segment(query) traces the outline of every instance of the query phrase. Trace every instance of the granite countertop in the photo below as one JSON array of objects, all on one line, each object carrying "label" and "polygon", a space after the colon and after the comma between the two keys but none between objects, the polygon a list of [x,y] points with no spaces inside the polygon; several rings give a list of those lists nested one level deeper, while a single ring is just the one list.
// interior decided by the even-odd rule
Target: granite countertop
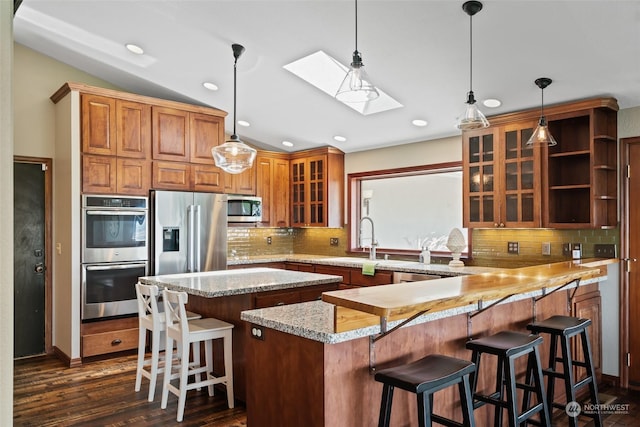
[{"label": "granite countertop", "polygon": [[212,272],[190,273],[140,277],[139,282],[146,284],[154,285],[205,297],[218,297],[300,287],[342,282],[342,276],[275,269],[271,268],[246,268],[248,269],[211,271]]},{"label": "granite countertop", "polygon": [[309,263],[341,267],[360,268],[366,263],[374,262],[376,270],[430,274],[442,276],[453,276],[478,274],[500,270],[499,268],[470,266],[458,267],[450,267],[446,264],[422,264],[414,261],[388,260],[379,259],[372,261],[366,258],[352,257],[341,257],[303,254],[282,254],[280,255],[267,255],[244,257],[229,257],[227,261],[228,265],[247,265],[272,262],[290,262]]},{"label": "granite countertop", "polygon": [[[380,333],[380,323],[342,332],[334,332],[334,321],[336,306],[323,300],[303,303],[245,311],[241,312],[241,319],[254,324],[328,344],[343,342]],[[501,278],[501,286],[508,286],[513,278],[518,288],[516,293],[501,303],[507,303],[540,295],[544,292],[549,292],[560,285],[555,281],[555,276],[567,277],[567,271],[579,271],[583,267],[589,271],[618,261],[614,259],[591,259],[580,261],[550,264],[507,271],[493,268],[493,273],[485,273],[481,275]],[[465,302],[457,306],[441,305],[446,309],[426,313],[406,325],[407,326],[426,322],[476,310],[478,305]],[[384,285],[365,289],[388,288],[395,287],[403,285],[407,288],[416,284],[424,283],[426,289],[434,285],[434,290],[446,285],[456,278],[445,278],[415,283],[408,284]],[[533,281],[536,274],[548,277],[551,287],[542,287],[540,279],[529,291],[523,284],[528,281]],[[598,277],[590,277],[580,281],[580,286],[598,282],[606,279],[606,275],[602,274]],[[387,326],[391,328],[403,321],[390,319]],[[336,295],[353,293],[351,289],[343,291],[334,291],[330,293]],[[486,299],[481,302],[485,305],[490,304],[496,299]],[[571,283],[566,289],[577,286]]]}]

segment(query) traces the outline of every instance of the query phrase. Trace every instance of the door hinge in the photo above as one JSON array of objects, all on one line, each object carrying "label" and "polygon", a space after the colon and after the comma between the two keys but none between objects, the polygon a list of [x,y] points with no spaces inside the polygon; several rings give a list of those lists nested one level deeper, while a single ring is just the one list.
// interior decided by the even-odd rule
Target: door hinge
[{"label": "door hinge", "polygon": [[48,170],[48,166],[47,165],[43,163],[42,165],[41,163],[42,171],[46,171]]},{"label": "door hinge", "polygon": [[629,367],[631,366],[631,355],[628,351],[626,354],[626,366]]},{"label": "door hinge", "polygon": [[626,167],[626,178],[630,178],[631,176],[630,177],[631,171],[630,164],[627,164]]}]

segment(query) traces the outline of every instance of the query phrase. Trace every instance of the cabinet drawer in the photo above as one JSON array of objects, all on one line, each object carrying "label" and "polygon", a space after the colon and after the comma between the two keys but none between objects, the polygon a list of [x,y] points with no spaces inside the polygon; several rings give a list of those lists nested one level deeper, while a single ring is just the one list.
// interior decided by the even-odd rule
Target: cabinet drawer
[{"label": "cabinet drawer", "polygon": [[315,265],[315,272],[320,274],[335,275],[342,276],[343,280],[342,281],[343,284],[351,284],[351,268],[343,267],[331,266],[319,265]]},{"label": "cabinet drawer", "polygon": [[307,272],[314,272],[314,265],[312,264],[303,263],[291,262],[286,262],[284,267],[288,270],[291,270]]},{"label": "cabinet drawer", "polygon": [[121,330],[105,332],[87,335],[82,335],[82,357],[86,357],[103,354],[133,349],[137,348],[138,342],[138,328],[130,328]]},{"label": "cabinet drawer", "polygon": [[332,291],[338,289],[338,284],[329,284],[327,285],[321,285],[312,287],[309,289],[304,288],[299,291],[300,299],[299,297],[300,302],[306,302],[310,301],[321,300],[321,296],[323,292]]},{"label": "cabinet drawer", "polygon": [[299,293],[293,289],[291,292],[282,292],[273,294],[259,295],[254,296],[254,308],[260,308],[271,307],[281,305],[292,304],[300,302]]},{"label": "cabinet drawer", "polygon": [[366,286],[371,286],[387,284],[392,284],[392,272],[382,271],[376,272],[374,276],[369,276],[363,275],[360,271],[354,270],[351,273],[351,285]]}]

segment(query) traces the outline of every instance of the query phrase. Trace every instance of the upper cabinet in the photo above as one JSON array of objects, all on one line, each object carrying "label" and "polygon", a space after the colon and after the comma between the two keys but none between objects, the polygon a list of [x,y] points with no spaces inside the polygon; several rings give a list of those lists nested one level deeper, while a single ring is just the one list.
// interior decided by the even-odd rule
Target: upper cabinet
[{"label": "upper cabinet", "polygon": [[290,181],[290,164],[289,155],[285,153],[263,152],[258,153],[255,164],[256,174],[256,195],[262,197],[262,221],[260,225],[264,226],[279,227],[288,227],[290,224],[289,203]]},{"label": "upper cabinet", "polygon": [[344,153],[332,147],[298,152],[291,154],[290,177],[291,192],[290,196],[291,226],[310,226],[343,227],[344,173]]},{"label": "upper cabinet", "polygon": [[617,226],[616,198],[617,190],[616,130],[617,104],[614,99],[604,98],[577,102],[544,108],[550,131],[558,142],[558,146],[529,148],[524,145],[537,125],[539,109],[490,117],[491,127],[463,133],[463,157],[464,185],[463,221],[466,228],[509,227],[532,228],[604,228]]}]

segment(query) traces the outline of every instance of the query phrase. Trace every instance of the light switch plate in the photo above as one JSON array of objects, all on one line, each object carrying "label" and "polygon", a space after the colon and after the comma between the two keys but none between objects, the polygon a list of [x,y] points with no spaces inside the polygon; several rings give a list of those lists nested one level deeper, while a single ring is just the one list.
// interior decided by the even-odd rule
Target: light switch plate
[{"label": "light switch plate", "polygon": [[551,243],[549,242],[543,242],[542,245],[542,255],[546,255],[547,256],[551,255]]},{"label": "light switch plate", "polygon": [[616,258],[617,254],[616,253],[616,244],[594,244],[594,256],[600,258]]},{"label": "light switch plate", "polygon": [[508,242],[508,248],[507,246],[508,252],[508,254],[519,254],[519,242]]}]

